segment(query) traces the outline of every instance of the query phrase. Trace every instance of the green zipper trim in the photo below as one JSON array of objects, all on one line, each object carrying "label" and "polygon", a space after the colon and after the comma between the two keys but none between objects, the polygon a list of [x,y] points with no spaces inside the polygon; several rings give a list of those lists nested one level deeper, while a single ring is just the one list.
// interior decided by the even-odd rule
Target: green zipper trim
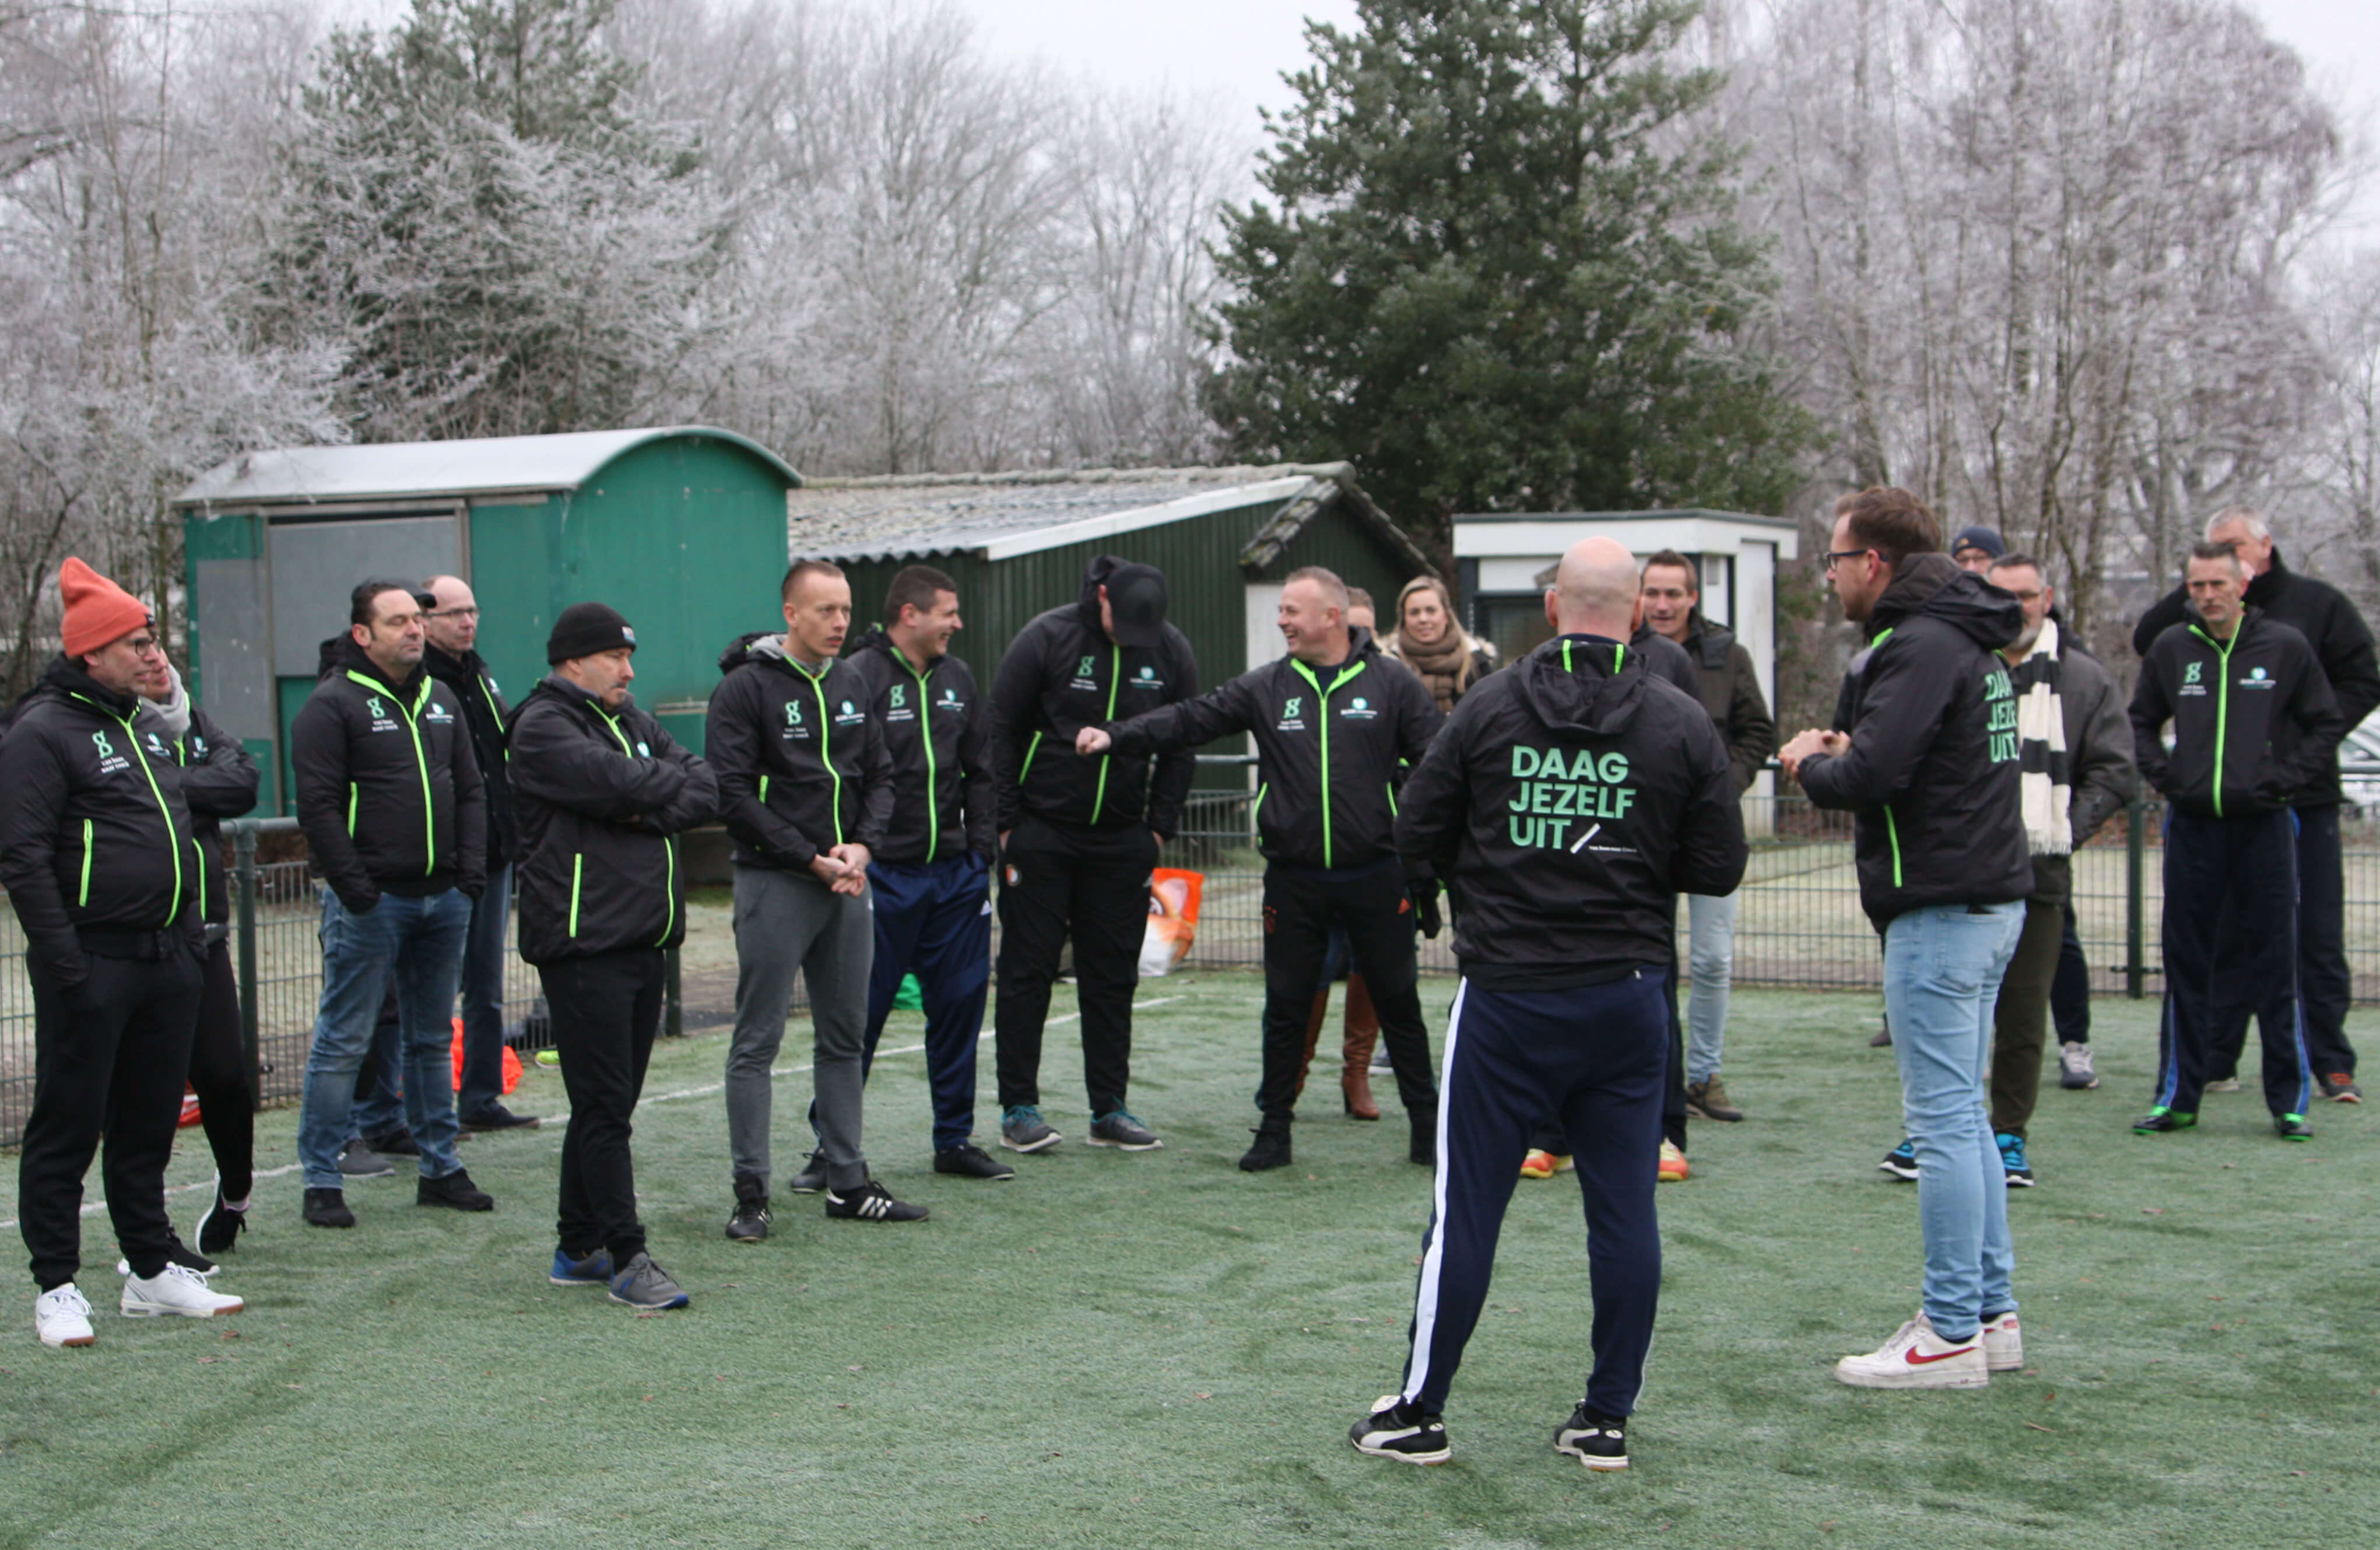
[{"label": "green zipper trim", "polygon": [[351,837],[355,834],[358,792],[358,788],[351,782],[346,824],[347,831]]},{"label": "green zipper trim", "polygon": [[841,812],[841,778],[832,761],[830,714],[824,700],[821,684],[824,669],[813,677],[807,667],[795,661],[795,666],[809,682],[819,712],[821,761],[831,776],[833,794],[832,811],[836,846],[845,843]]},{"label": "green zipper trim", "polygon": [[[198,865],[198,892],[202,910],[204,906],[206,859],[204,848],[194,832],[192,837],[194,850]],[[187,767],[188,763],[186,742],[177,740],[173,746],[177,765]],[[84,890],[87,899],[88,886],[88,837],[87,834],[86,873]]]},{"label": "green zipper trim", "polygon": [[[667,872],[665,881],[665,923],[663,932],[655,946],[665,944],[674,926],[674,836],[663,836]],[[622,748],[624,754],[633,760],[638,756],[614,718],[597,702],[591,706],[603,721]],[[575,862],[572,936],[576,936],[577,874]],[[768,777],[764,774],[760,780],[760,799],[765,804]]]},{"label": "green zipper trim", "polygon": [[[1121,681],[1121,656],[1120,644],[1111,643],[1111,681],[1105,719],[1111,723],[1114,717],[1115,705]],[[1090,823],[1096,826],[1103,810],[1104,793],[1111,755],[1104,753],[1100,757],[1100,766]]]},{"label": "green zipper trim", "polygon": [[910,671],[919,689],[919,722],[923,734],[928,774],[927,792],[929,824],[929,844],[928,865],[936,859],[939,842],[938,768],[933,747],[933,729],[930,718],[929,690],[926,675],[917,671],[895,647],[902,665]]},{"label": "green zipper trim", "polygon": [[[88,697],[74,692],[73,697],[100,711],[123,727],[166,824],[171,845],[175,879],[174,905],[164,923],[168,929],[178,917],[183,887],[183,870],[179,856],[180,837],[146,756],[141,751],[131,719],[118,716]],[[87,839],[86,851],[85,893],[87,900],[90,847]]]},{"label": "green zipper trim", "polygon": [[91,870],[91,854],[94,842],[94,832],[92,821],[87,817],[82,823],[85,849],[81,866],[79,897],[78,903],[79,908],[88,908]]},{"label": "green zipper trim", "polygon": [[1251,815],[1252,822],[1259,813],[1264,800],[1269,792],[1269,782],[1261,784],[1257,799],[1251,808]]},{"label": "green zipper trim", "polygon": [[1037,730],[1033,735],[1026,756],[1021,764],[1017,778],[1018,785],[1021,787],[1029,772],[1030,767],[1043,737],[1043,731]]},{"label": "green zipper trim", "polygon": [[2191,631],[2217,651],[2219,657],[2217,693],[2217,720],[2213,773],[2213,802],[2216,817],[2223,817],[2222,796],[2223,775],[2228,717],[2228,660],[2232,648],[2237,642],[2240,631],[2236,625],[2230,641],[2219,643],[2194,624]]},{"label": "green zipper trim", "polygon": [[[434,813],[425,755],[419,736],[418,715],[433,690],[434,683],[425,673],[414,703],[409,709],[394,690],[370,677],[349,669],[346,675],[351,680],[386,695],[405,716],[416,755],[424,804],[426,860],[424,876],[432,875],[435,870]],[[354,817],[353,796],[351,791],[350,831],[352,835]]]},{"label": "green zipper trim", "polygon": [[1330,775],[1330,736],[1329,696],[1362,673],[1366,665],[1361,659],[1340,672],[1327,690],[1304,662],[1292,657],[1292,667],[1313,687],[1318,696],[1318,713],[1320,728],[1319,763],[1323,836],[1323,864],[1327,870],[1332,865],[1333,841]]},{"label": "green zipper trim", "polygon": [[759,778],[758,794],[759,802],[765,806],[768,799],[768,791],[771,778],[767,774],[763,774]]},{"label": "green zipper trim", "polygon": [[504,754],[505,762],[509,763],[511,753],[508,737],[504,736],[507,731],[502,713],[497,704],[497,697],[485,676],[481,675],[478,680],[492,720],[500,736],[504,738]]},{"label": "green zipper trim", "polygon": [[574,853],[571,900],[568,921],[568,935],[575,939],[578,934],[579,908],[583,870],[583,853]]},{"label": "green zipper trim", "polygon": [[1903,885],[1902,858],[1897,836],[1897,826],[1888,801],[1884,807],[1893,866],[1893,885],[1898,888]]},{"label": "green zipper trim", "polygon": [[1391,812],[1392,819],[1398,816],[1399,811],[1394,787],[1392,782],[1386,782],[1384,785]]}]

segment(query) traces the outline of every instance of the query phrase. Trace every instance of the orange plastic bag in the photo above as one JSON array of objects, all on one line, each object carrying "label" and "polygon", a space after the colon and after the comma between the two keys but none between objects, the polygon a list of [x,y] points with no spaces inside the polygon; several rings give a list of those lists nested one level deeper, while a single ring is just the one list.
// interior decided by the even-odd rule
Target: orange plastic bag
[{"label": "orange plastic bag", "polygon": [[[522,1076],[523,1068],[516,1052],[507,1044],[503,1050],[502,1071],[502,1092],[508,1095],[515,1092]],[[455,1089],[460,1091],[464,1066],[463,1020],[457,1017],[452,1019],[453,1036],[451,1050]]]},{"label": "orange plastic bag", "polygon": [[1160,868],[1152,873],[1148,919],[1138,966],[1142,976],[1161,976],[1168,973],[1184,958],[1194,944],[1203,886],[1203,874],[1193,871]]}]

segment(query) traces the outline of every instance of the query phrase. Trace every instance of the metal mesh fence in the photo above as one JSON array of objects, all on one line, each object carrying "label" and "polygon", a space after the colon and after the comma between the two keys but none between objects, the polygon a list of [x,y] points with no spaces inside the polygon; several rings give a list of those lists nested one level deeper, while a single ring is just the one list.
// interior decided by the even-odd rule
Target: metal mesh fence
[{"label": "metal mesh fence", "polygon": [[[1849,814],[1818,812],[1799,797],[1746,800],[1754,849],[1738,908],[1734,962],[1737,983],[1803,988],[1876,988],[1881,983],[1877,938],[1858,906]],[[234,860],[234,876],[251,890],[253,1006],[261,1100],[287,1101],[299,1092],[321,984],[319,891],[301,860],[258,862]],[[2161,988],[2156,958],[2160,917],[2161,806],[2144,805],[2107,828],[2075,857],[2075,909],[2095,989],[2103,994],[2157,994]],[[1200,917],[1189,967],[1260,967],[1262,859],[1256,853],[1248,793],[1194,793],[1183,830],[1165,848],[1160,864],[1198,871],[1204,877]],[[31,992],[24,970],[24,939],[13,911],[0,911],[0,1146],[14,1146],[32,1099],[35,1064]],[[2344,824],[2347,949],[2359,1005],[2380,1001],[2380,824],[2351,817]],[[505,976],[507,1040],[525,1051],[549,1044],[535,973],[508,944]],[[1425,972],[1452,973],[1451,931],[1420,945]],[[1686,949],[1682,909],[1678,950]],[[807,1010],[797,989],[794,1010]],[[245,956],[236,932],[235,958]]]}]

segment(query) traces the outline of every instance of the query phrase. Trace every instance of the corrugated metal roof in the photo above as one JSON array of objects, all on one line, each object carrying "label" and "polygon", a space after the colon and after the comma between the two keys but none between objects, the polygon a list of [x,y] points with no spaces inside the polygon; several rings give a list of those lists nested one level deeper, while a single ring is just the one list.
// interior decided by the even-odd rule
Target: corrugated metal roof
[{"label": "corrugated metal roof", "polygon": [[1347,464],[1251,467],[1062,470],[816,480],[788,496],[791,550],[797,556],[858,561],[973,551],[999,559],[1217,512],[1281,502],[1354,482]]},{"label": "corrugated metal roof", "polygon": [[416,443],[273,448],[243,454],[202,475],[175,499],[175,506],[322,503],[465,494],[525,494],[577,489],[616,458],[649,442],[682,436],[710,438],[738,445],[774,467],[794,486],[801,482],[799,474],[769,448],[730,431],[703,426],[675,426],[614,431]]}]

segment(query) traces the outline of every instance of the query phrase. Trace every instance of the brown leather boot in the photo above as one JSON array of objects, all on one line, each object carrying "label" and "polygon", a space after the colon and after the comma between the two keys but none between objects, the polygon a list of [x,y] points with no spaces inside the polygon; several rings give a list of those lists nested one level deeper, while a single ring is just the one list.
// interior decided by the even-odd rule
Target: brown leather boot
[{"label": "brown leather boot", "polygon": [[1293,1098],[1293,1104],[1301,1097],[1318,1048],[1319,1033],[1327,1016],[1330,988],[1327,982],[1315,998],[1310,1015],[1304,1056]]},{"label": "brown leather boot", "polygon": [[1361,974],[1351,973],[1347,982],[1342,1082],[1346,1116],[1361,1120],[1378,1120],[1382,1114],[1372,1097],[1369,1086],[1369,1061],[1379,1033],[1378,1021]]}]

